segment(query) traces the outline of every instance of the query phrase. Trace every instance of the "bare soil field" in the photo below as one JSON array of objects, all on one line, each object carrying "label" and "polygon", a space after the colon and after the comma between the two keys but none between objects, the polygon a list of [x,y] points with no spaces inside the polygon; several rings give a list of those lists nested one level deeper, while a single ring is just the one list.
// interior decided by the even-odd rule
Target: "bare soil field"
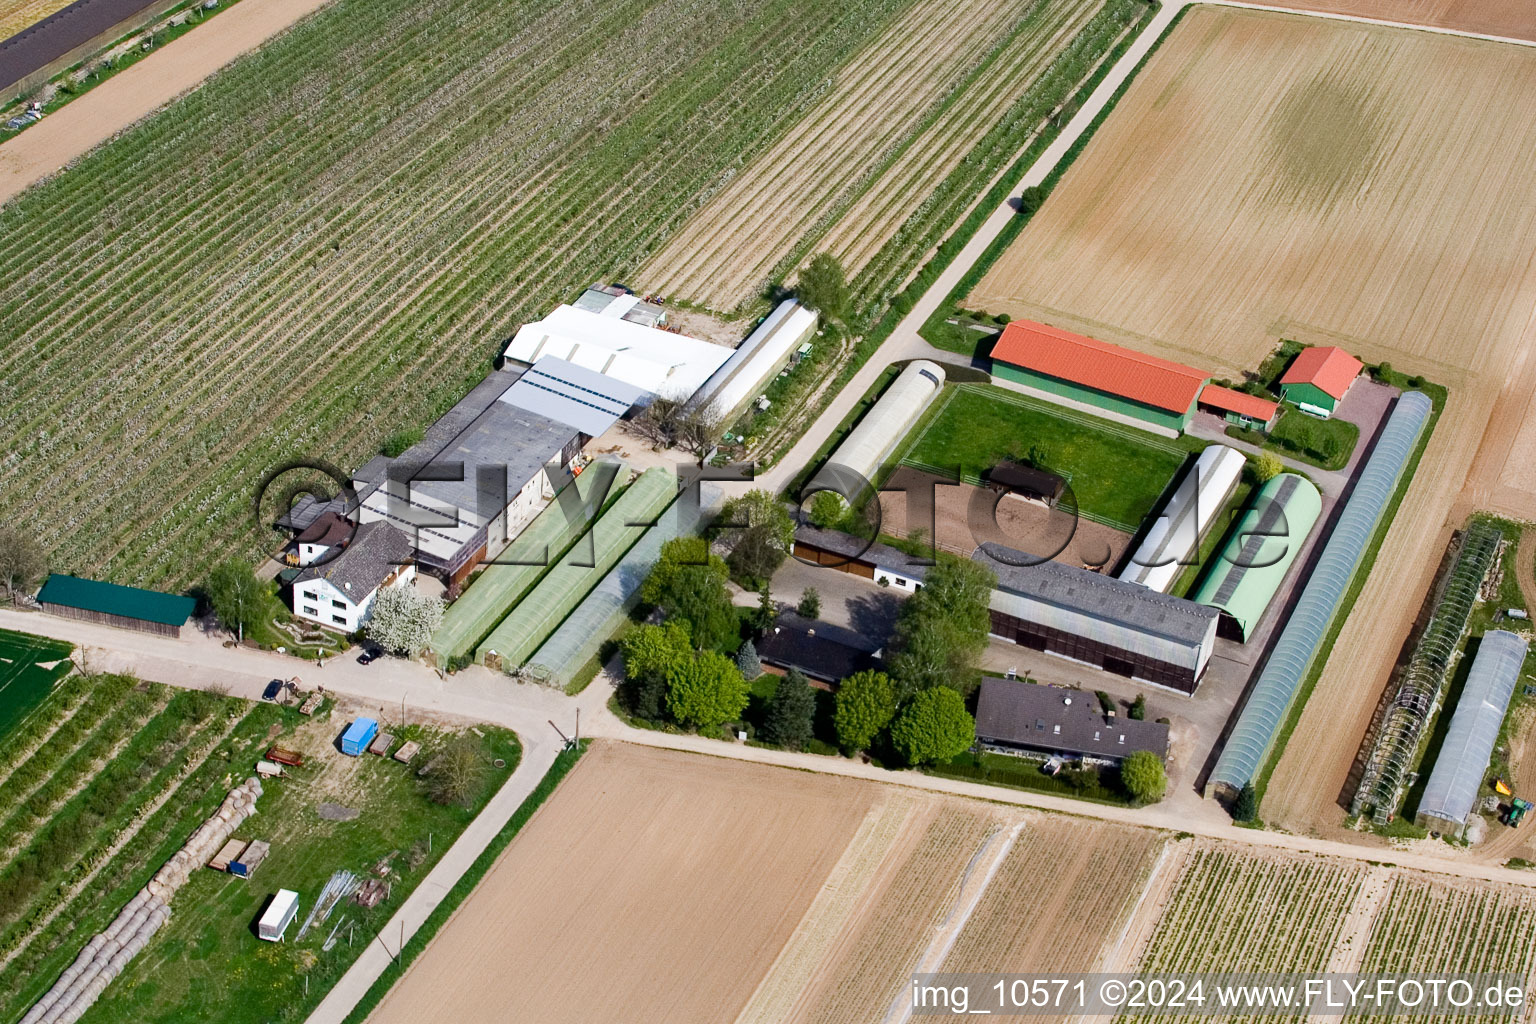
[{"label": "bare soil field", "polygon": [[[829,233],[830,248],[849,260],[848,271],[859,269],[986,130],[1027,81],[1040,73],[1101,6],[1101,0],[964,0],[948,4],[925,1],[912,8],[837,76],[825,97],[774,147],[746,167],[732,169],[710,199],[635,276],[647,289],[729,311],[756,297],[776,266],[809,235]],[[961,88],[966,98],[934,118],[936,108]],[[972,82],[971,75],[997,47],[1002,51]],[[869,179],[888,165],[874,189]]]},{"label": "bare soil field", "polygon": [[999,498],[988,489],[967,484],[944,484],[930,489],[912,481],[934,479],[931,475],[903,466],[893,476],[887,488],[909,487],[908,493],[933,495],[934,507],[933,523],[909,521],[907,493],[881,492],[881,531],[897,537],[907,537],[915,528],[934,535],[938,548],[968,558],[982,542],[994,542],[1069,565],[1092,567],[1114,566],[1133,539],[1129,533],[1010,495]]},{"label": "bare soil field", "polygon": [[620,744],[598,743],[586,756],[369,1019],[379,1022],[503,1019],[582,1022],[616,1020],[685,1022],[730,1019],[739,1011],[803,916],[881,790],[853,781]]},{"label": "bare soil field", "polygon": [[1517,39],[1536,40],[1536,6],[1525,0],[1263,0],[1264,5],[1298,10],[1347,15]]},{"label": "bare soil field", "polygon": [[[34,183],[54,173],[205,80],[211,74],[325,4],[329,0],[256,0],[244,3],[179,38],[114,77],[106,87],[94,89],[0,146],[0,205],[8,201]],[[7,35],[0,26],[0,39]],[[57,9],[66,3],[51,3]]]},{"label": "bare soil field", "polygon": [[1339,795],[1382,686],[1454,521],[1476,506],[1527,519],[1536,514],[1536,477],[1526,472],[1536,428],[1532,421],[1536,295],[1536,169],[1527,158],[1536,134],[1519,98],[1536,88],[1536,53],[1526,47],[1369,25],[1232,9],[1194,8],[1163,45],[1035,218],[972,294],[969,306],[1036,318],[1238,377],[1283,338],[1331,344],[1445,384],[1452,395],[1365,588],[1269,786],[1264,820],[1295,830],[1326,831],[1340,827]]}]

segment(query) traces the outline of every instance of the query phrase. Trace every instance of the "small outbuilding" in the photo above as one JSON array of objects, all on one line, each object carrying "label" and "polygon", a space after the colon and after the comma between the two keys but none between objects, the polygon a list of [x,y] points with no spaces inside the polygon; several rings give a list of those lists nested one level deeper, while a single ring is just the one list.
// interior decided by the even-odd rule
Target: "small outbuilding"
[{"label": "small outbuilding", "polygon": [[60,574],[51,574],[38,593],[37,600],[46,612],[64,617],[179,638],[182,628],[193,613],[196,603],[192,598]]},{"label": "small outbuilding", "polygon": [[340,743],[341,752],[349,756],[360,756],[373,741],[379,730],[378,722],[371,718],[359,718],[350,723],[342,735]]},{"label": "small outbuilding", "polygon": [[1005,461],[993,467],[986,475],[986,483],[992,490],[1041,504],[1049,508],[1055,507],[1065,489],[1065,480],[1056,474],[1012,461]]},{"label": "small outbuilding", "polygon": [[264,941],[281,942],[287,929],[295,918],[299,908],[299,894],[293,890],[280,889],[269,904],[258,923],[258,937]]},{"label": "small outbuilding", "polygon": [[758,655],[768,673],[784,676],[791,669],[799,671],[812,680],[834,685],[856,672],[876,667],[876,654],[828,635],[829,627],[819,622],[810,626],[799,625],[782,618],[756,644]]},{"label": "small outbuilding", "polygon": [[1222,416],[1226,422],[1247,429],[1255,429],[1267,432],[1273,428],[1279,417],[1281,406],[1278,402],[1214,384],[1205,384],[1201,391],[1198,402],[1199,408]]},{"label": "small outbuilding", "polygon": [[1363,363],[1343,349],[1332,346],[1306,347],[1297,355],[1279,382],[1283,398],[1297,405],[1302,411],[1321,418],[1329,418],[1362,371]]}]

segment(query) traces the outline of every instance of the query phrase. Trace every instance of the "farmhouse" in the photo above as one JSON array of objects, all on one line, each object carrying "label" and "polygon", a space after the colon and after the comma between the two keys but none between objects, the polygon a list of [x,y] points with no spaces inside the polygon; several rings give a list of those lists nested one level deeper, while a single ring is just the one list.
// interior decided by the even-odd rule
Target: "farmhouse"
[{"label": "farmhouse", "polygon": [[295,536],[296,552],[290,556],[298,566],[307,567],[337,551],[351,539],[356,526],[333,509],[327,508]]},{"label": "farmhouse", "polygon": [[59,574],[51,574],[35,598],[45,611],[60,616],[179,638],[182,628],[194,610],[196,602],[192,598]]},{"label": "farmhouse", "polygon": [[630,319],[639,300],[628,294],[616,297],[600,310],[574,305],[561,305],[543,319],[523,325],[503,352],[507,361],[531,366],[545,356],[555,356],[656,395],[681,401],[691,398],[731,355],[733,350]]},{"label": "farmhouse", "polygon": [[1221,416],[1229,423],[1247,429],[1255,429],[1267,432],[1273,428],[1278,418],[1281,407],[1280,403],[1214,384],[1207,384],[1201,389],[1197,407]]},{"label": "farmhouse", "polygon": [[856,502],[862,492],[873,486],[883,464],[943,388],[945,373],[939,364],[926,360],[915,360],[906,366],[881,397],[840,444],[803,490],[806,495],[822,490],[830,490]]},{"label": "farmhouse", "polygon": [[1416,823],[1431,830],[1459,834],[1474,809],[1509,704],[1530,645],[1524,638],[1506,631],[1494,630],[1484,634],[1417,810]]},{"label": "farmhouse", "polygon": [[990,601],[992,634],[998,638],[1192,695],[1206,668],[1216,643],[1217,611],[1119,579],[1055,562],[1034,563],[1028,556],[984,543],[972,557],[995,571],[999,581]]},{"label": "farmhouse", "polygon": [[1235,449],[1222,445],[1211,445],[1205,449],[1187,469],[1162,510],[1119,574],[1119,579],[1165,593],[1170,590],[1186,566],[1193,563],[1200,544],[1238,487],[1247,459]]},{"label": "farmhouse", "polygon": [[299,572],[293,579],[293,610],[296,615],[327,627],[351,633],[367,623],[377,592],[384,587],[408,585],[415,577],[415,567],[410,561],[413,551],[410,537],[387,523],[374,521],[361,524],[350,541],[339,554],[322,564],[312,565]]},{"label": "farmhouse", "polygon": [[993,376],[1018,384],[1031,395],[1174,437],[1186,430],[1208,377],[1204,371],[1025,319],[1008,324],[992,350]]},{"label": "farmhouse", "polygon": [[1316,487],[1298,474],[1282,473],[1263,485],[1207,573],[1193,600],[1221,611],[1218,634],[1242,642],[1251,637],[1300,552],[1321,513],[1321,497]]},{"label": "farmhouse", "polygon": [[979,743],[1003,752],[1059,756],[1116,764],[1135,751],[1147,750],[1166,760],[1168,745],[1168,726],[1160,723],[1109,716],[1081,692],[1013,680],[987,678],[980,687],[976,717],[976,733]]},{"label": "farmhouse", "polygon": [[827,634],[830,627],[820,623],[802,627],[782,617],[756,644],[757,653],[768,673],[782,675],[793,669],[799,671],[812,680],[830,685],[835,684],[857,672],[874,667],[877,662],[877,654],[839,640]]},{"label": "farmhouse", "polygon": [[778,305],[696,392],[690,405],[721,422],[729,422],[785,365],[796,351],[814,335],[818,321],[816,314],[793,300],[785,300]]},{"label": "farmhouse", "polygon": [[1279,382],[1282,398],[1295,404],[1303,411],[1322,418],[1329,418],[1363,369],[1362,362],[1339,347],[1307,347],[1297,355]]}]

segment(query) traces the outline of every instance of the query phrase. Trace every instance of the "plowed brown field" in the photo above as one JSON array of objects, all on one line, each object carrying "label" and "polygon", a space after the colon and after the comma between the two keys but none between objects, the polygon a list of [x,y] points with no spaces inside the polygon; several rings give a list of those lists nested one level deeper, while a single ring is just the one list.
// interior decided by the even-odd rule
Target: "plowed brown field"
[{"label": "plowed brown field", "polygon": [[1536,39],[1536,5],[1526,0],[1264,0],[1265,5],[1297,10],[1341,14],[1519,39]]},{"label": "plowed brown field", "polygon": [[588,1024],[593,1021],[716,1021],[734,1018],[783,946],[881,791],[878,787],[841,779],[627,745],[597,743],[444,929],[370,1018],[377,1022],[512,1020]]},{"label": "plowed brown field", "polygon": [[1353,613],[1268,788],[1264,820],[1298,830],[1327,831],[1343,821],[1337,801],[1361,737],[1452,523],[1476,506],[1524,517],[1536,516],[1535,426],[1536,360],[1526,358],[1536,336],[1536,166],[1529,159],[1536,133],[1523,99],[1536,89],[1536,49],[1385,27],[1236,9],[1193,8],[1152,59],[1044,207],[969,298],[973,307],[1040,319],[1235,376],[1257,365],[1280,337],[1337,345],[1448,385],[1452,396]]}]

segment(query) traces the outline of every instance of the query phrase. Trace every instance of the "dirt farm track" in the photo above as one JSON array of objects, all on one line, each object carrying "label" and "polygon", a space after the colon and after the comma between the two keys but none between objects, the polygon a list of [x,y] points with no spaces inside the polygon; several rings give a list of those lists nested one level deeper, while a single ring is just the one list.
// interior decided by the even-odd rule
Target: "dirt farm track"
[{"label": "dirt farm track", "polygon": [[1536,137],[1525,100],[1536,90],[1536,48],[1285,14],[1197,6],[1187,13],[1039,213],[971,295],[969,306],[1033,317],[1234,376],[1254,367],[1281,337],[1339,346],[1449,386],[1452,396],[1375,566],[1273,778],[1264,802],[1264,820],[1293,830],[1327,832],[1342,823],[1339,794],[1372,710],[1451,528],[1475,508],[1536,519],[1536,272],[1536,166],[1528,159]]},{"label": "dirt farm track", "polygon": [[1536,6],[1526,0],[1264,0],[1264,5],[1298,10],[1347,15],[1519,39],[1536,39]]}]

